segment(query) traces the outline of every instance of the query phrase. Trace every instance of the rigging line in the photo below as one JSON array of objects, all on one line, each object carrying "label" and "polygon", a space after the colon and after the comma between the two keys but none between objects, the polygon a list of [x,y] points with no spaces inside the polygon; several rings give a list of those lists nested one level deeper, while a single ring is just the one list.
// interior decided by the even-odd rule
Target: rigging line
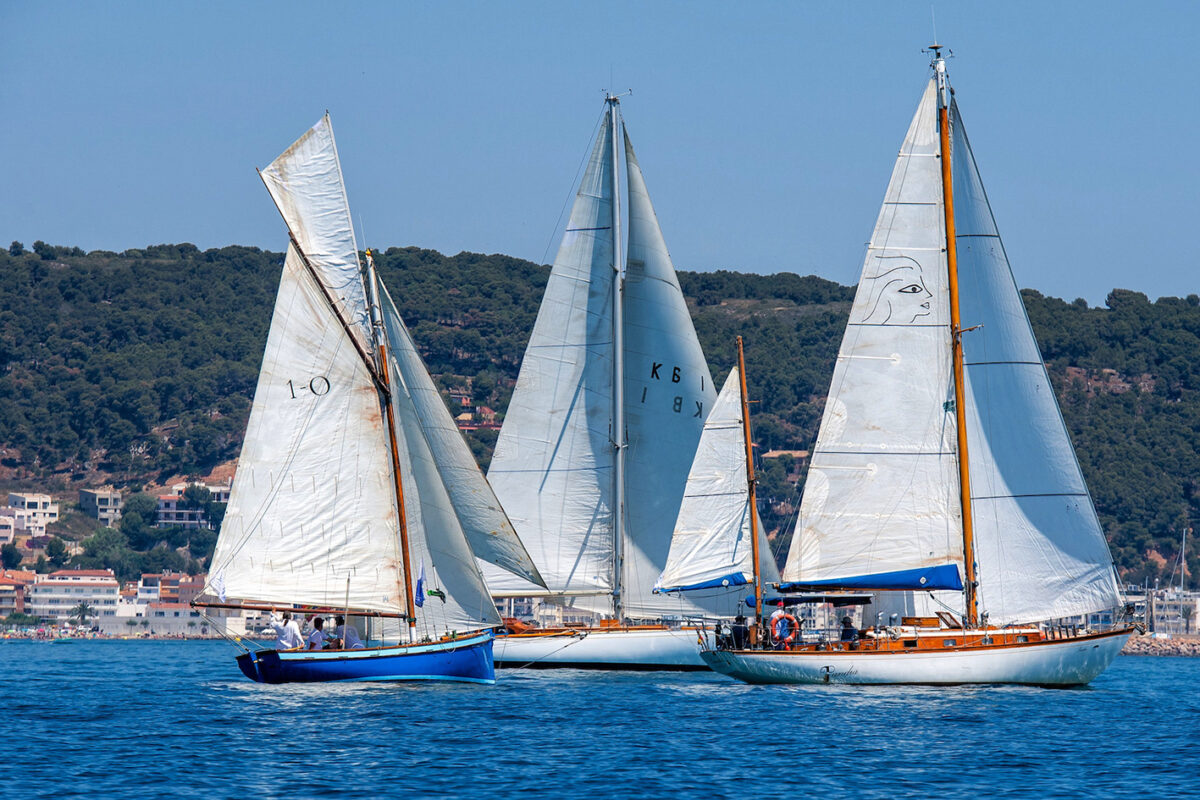
[{"label": "rigging line", "polygon": [[571,641],[540,657],[520,665],[514,668],[521,669],[526,668],[547,658],[574,644],[578,643],[588,636],[589,631],[584,630],[572,634]]}]

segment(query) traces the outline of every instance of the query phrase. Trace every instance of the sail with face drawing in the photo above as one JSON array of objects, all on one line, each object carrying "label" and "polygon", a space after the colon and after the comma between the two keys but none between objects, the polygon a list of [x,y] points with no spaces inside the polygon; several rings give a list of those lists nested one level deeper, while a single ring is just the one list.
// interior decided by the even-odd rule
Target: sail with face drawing
[{"label": "sail with face drawing", "polygon": [[[936,79],[930,81],[905,137],[868,250],[837,361],[783,578],[786,585],[887,591],[907,596],[909,610],[964,609],[964,535],[953,368],[949,278]],[[956,105],[950,102],[951,166],[964,367],[964,410],[979,608],[991,623],[1029,622],[1113,608],[1120,598],[1110,556],[1002,246]]]},{"label": "sail with face drawing", "polygon": [[[670,614],[732,613],[739,599],[731,591],[710,599],[655,595],[652,588],[666,561],[691,462],[716,392],[636,157],[617,111],[614,97],[595,140],[544,295],[487,476],[549,589],[485,567],[489,585],[496,596],[552,596],[573,607],[630,619],[654,619]],[[627,239],[620,229],[626,225],[621,206],[628,208]],[[624,161],[625,192],[616,166]]]}]

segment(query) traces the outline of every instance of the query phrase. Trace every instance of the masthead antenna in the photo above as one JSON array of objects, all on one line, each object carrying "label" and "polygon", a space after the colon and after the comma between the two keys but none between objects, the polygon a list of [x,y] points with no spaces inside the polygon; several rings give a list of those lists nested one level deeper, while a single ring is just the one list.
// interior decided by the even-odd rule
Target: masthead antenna
[{"label": "masthead antenna", "polygon": [[618,103],[621,97],[632,95],[633,91],[631,88],[623,92],[614,94],[608,89],[601,90],[605,95],[605,99],[607,103]]}]

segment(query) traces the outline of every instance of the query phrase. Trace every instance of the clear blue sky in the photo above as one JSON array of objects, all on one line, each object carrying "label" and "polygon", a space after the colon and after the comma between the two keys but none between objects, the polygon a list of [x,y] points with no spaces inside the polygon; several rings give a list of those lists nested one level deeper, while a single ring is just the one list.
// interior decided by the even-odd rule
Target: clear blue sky
[{"label": "clear blue sky", "polygon": [[[451,253],[469,250],[549,261],[558,242],[555,227],[602,105],[602,88],[634,89],[622,106],[671,252],[679,269],[808,272],[853,284],[897,151],[927,74],[931,3],[533,2],[4,2],[0,2],[0,90],[3,190],[0,194],[0,243],[14,239],[115,250],[167,242],[285,248],[285,230],[255,173],[329,109],[332,113],[353,209],[372,246],[419,245]],[[1200,207],[1198,4],[1093,1],[937,3],[937,34],[954,52],[951,77],[1019,284],[1097,304],[1114,285],[1158,295],[1200,292],[1195,236]]]}]

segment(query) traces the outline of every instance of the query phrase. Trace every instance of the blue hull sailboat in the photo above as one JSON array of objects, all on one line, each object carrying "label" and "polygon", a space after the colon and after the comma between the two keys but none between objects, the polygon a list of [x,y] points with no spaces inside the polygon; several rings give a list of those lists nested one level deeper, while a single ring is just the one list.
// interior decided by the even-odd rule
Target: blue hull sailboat
[{"label": "blue hull sailboat", "polygon": [[476,556],[540,585],[541,579],[453,423],[368,252],[360,261],[330,120],[327,115],[259,174],[288,226],[290,240],[253,405],[224,523],[197,607],[289,612],[299,618],[337,613],[368,626],[362,649],[249,649],[237,659],[243,675],[260,682],[443,680],[492,683],[492,629],[502,624],[476,561]]},{"label": "blue hull sailboat", "polygon": [[237,657],[238,666],[247,677],[258,682],[273,684],[300,682],[348,681],[442,680],[491,684],[494,680],[492,649],[493,638],[490,632],[454,641],[357,650],[287,651],[268,650],[247,652]]}]

